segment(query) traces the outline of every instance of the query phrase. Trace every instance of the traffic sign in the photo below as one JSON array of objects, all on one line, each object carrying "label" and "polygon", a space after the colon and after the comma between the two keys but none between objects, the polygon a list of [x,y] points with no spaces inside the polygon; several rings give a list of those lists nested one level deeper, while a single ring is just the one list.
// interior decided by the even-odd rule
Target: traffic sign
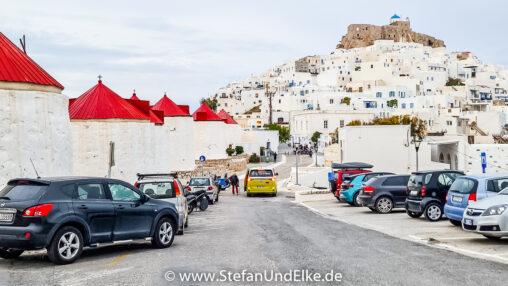
[{"label": "traffic sign", "polygon": [[487,153],[483,152],[481,154],[481,158],[482,170],[484,174],[486,171],[487,162],[486,161],[486,154]]},{"label": "traffic sign", "polygon": [[205,156],[203,155],[202,154],[199,158],[200,162],[205,162],[206,160]]}]

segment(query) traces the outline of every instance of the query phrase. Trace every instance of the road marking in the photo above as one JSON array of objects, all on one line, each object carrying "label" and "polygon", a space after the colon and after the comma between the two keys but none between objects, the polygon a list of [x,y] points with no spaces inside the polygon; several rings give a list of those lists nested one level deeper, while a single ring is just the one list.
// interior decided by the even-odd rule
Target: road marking
[{"label": "road marking", "polygon": [[111,266],[117,263],[129,255],[130,255],[130,252],[129,252],[125,254],[120,256],[121,257],[118,257],[109,263],[108,262],[107,266]]},{"label": "road marking", "polygon": [[479,236],[472,236],[468,237],[433,237],[434,239],[439,240],[460,240],[473,239],[482,238]]}]

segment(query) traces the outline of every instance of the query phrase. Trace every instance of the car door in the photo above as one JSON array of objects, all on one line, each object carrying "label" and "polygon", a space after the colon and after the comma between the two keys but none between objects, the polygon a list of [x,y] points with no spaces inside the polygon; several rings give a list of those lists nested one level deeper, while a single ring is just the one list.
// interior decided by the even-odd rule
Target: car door
[{"label": "car door", "polygon": [[113,231],[113,239],[116,241],[121,240],[145,238],[149,236],[155,214],[155,209],[153,205],[149,203],[141,203],[141,194],[132,189],[126,185],[119,183],[108,183],[108,188],[112,198],[116,216],[115,225]]},{"label": "car door", "polygon": [[115,213],[113,204],[111,200],[108,196],[104,185],[100,182],[88,182],[86,183],[79,183],[75,185],[73,184],[67,187],[75,188],[75,194],[73,197],[73,207],[75,214],[86,221],[90,228],[91,243],[107,242],[112,241],[112,234],[115,221]]},{"label": "car door", "polygon": [[406,197],[406,188],[409,178],[409,176],[395,176],[397,177],[392,177],[387,179],[383,184],[383,185],[389,181],[390,179],[389,186],[389,192],[391,193],[395,200],[395,204],[398,205],[402,205],[405,203]]},{"label": "car door", "polygon": [[445,202],[447,193],[453,183],[457,177],[461,176],[461,174],[453,172],[440,173],[437,179],[437,186],[438,186],[436,195],[443,203]]}]

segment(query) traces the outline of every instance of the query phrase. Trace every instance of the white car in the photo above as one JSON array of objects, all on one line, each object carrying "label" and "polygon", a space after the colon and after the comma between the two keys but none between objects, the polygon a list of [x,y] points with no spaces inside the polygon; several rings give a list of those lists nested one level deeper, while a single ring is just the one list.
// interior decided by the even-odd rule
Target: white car
[{"label": "white car", "polygon": [[209,202],[212,205],[219,200],[219,188],[215,182],[211,177],[194,177],[189,180],[186,189],[192,193],[194,192],[203,190],[206,191],[206,195]]},{"label": "white car", "polygon": [[470,204],[464,213],[462,221],[462,226],[464,230],[481,234],[490,239],[497,240],[503,237],[508,237],[508,188],[506,188],[494,196]]},{"label": "white car", "polygon": [[179,235],[183,234],[184,230],[188,225],[188,208],[187,201],[184,195],[184,189],[180,181],[175,176],[175,174],[138,174],[138,180],[134,185],[145,194],[153,198],[170,202],[174,204],[179,214],[178,231]]}]

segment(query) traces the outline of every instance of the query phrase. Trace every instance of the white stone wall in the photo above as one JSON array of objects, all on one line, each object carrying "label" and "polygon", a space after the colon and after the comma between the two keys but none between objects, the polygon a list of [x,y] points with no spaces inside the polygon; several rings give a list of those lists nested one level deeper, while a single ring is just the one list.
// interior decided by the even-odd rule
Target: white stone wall
[{"label": "white stone wall", "polygon": [[36,177],[30,162],[31,157],[41,177],[72,175],[71,139],[68,109],[68,97],[62,94],[49,92],[12,90],[6,90],[0,89],[0,182],[2,186],[10,179],[17,177]]},{"label": "white stone wall", "polygon": [[73,137],[74,174],[81,176],[91,176],[106,177],[108,174],[110,142],[115,142],[115,165],[111,170],[111,177],[127,181],[131,183],[135,182],[137,173],[161,173],[175,171],[191,170],[194,166],[192,118],[188,117],[178,117],[170,118],[166,117],[164,125],[158,126],[146,121],[110,119],[106,120],[75,120],[71,121]]},{"label": "white stone wall", "polygon": [[194,130],[195,158],[197,161],[202,154],[208,159],[223,159],[227,158],[226,148],[228,147],[227,140],[227,128],[226,124],[222,121],[194,121]]}]

